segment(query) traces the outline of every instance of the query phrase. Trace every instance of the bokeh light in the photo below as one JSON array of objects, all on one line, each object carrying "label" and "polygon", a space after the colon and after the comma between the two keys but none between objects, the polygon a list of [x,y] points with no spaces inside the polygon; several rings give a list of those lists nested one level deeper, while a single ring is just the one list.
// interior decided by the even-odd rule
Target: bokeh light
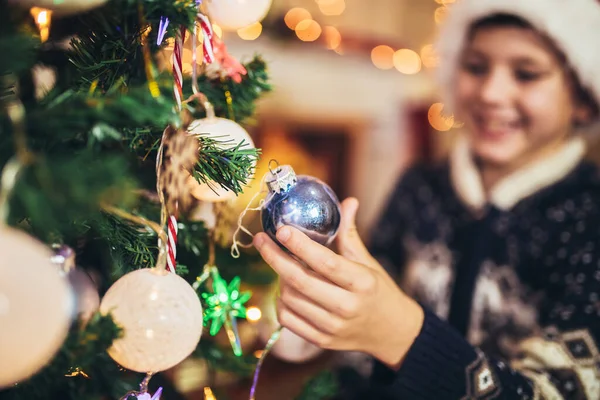
[{"label": "bokeh light", "polygon": [[394,59],[394,50],[390,46],[384,45],[379,45],[372,49],[371,54],[371,59],[373,63],[377,68],[385,70],[393,68],[394,66],[393,57]]},{"label": "bokeh light", "polygon": [[410,75],[418,73],[421,69],[422,64],[419,55],[415,51],[408,49],[400,49],[394,53],[393,58],[393,65],[399,72]]},{"label": "bokeh light", "polygon": [[321,26],[317,22],[313,20],[307,20],[300,21],[297,25],[295,31],[298,38],[303,41],[310,42],[317,40],[320,36],[322,32]]}]

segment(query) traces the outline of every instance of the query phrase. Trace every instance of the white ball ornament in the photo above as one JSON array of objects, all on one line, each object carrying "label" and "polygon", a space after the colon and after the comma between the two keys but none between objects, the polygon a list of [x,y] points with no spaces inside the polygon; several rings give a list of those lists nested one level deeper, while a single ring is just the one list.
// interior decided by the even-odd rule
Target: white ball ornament
[{"label": "white ball ornament", "polygon": [[122,337],[114,341],[108,353],[118,364],[130,370],[140,372],[159,372],[170,368],[180,363],[194,351],[201,337],[203,325],[202,307],[198,295],[190,285],[181,277],[163,269],[154,268],[136,270],[125,275],[113,284],[102,299],[100,310],[103,314],[111,313],[114,320],[124,331]]},{"label": "white ball ornament", "polygon": [[267,14],[272,4],[272,0],[211,0],[206,3],[206,8],[213,23],[215,23],[225,30],[235,30],[246,27],[262,20]]},{"label": "white ball ornament", "polygon": [[52,10],[55,14],[65,16],[85,12],[105,4],[109,0],[29,0],[11,0],[11,3],[18,5],[24,8],[38,7]]},{"label": "white ball ornament", "polygon": [[60,275],[58,270],[50,261],[52,253],[48,247],[21,231],[7,227],[0,227],[0,253],[2,257],[0,264],[0,389],[29,378],[47,364],[59,349],[68,333],[74,306],[73,296],[67,281]]},{"label": "white ball ornament", "polygon": [[[255,145],[251,137],[246,130],[234,121],[225,118],[215,117],[209,117],[203,119],[195,120],[188,126],[188,133],[195,136],[211,138],[221,143],[217,146],[223,149],[235,147],[242,142],[240,149],[254,149]],[[231,190],[222,187],[217,183],[211,182],[208,184],[198,182],[194,177],[190,176],[188,179],[191,195],[199,200],[207,202],[221,202],[230,200],[236,197],[236,193]],[[253,172],[256,165],[255,159],[252,166],[252,174],[246,178],[248,185],[253,177]]]}]

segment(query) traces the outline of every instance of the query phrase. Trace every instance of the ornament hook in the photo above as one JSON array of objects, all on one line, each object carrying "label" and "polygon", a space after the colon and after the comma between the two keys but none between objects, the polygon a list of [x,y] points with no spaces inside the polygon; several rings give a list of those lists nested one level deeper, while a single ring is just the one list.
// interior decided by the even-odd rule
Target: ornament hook
[{"label": "ornament hook", "polygon": [[[274,175],[275,175],[281,171],[280,165],[278,161],[275,159],[271,159],[269,162],[268,167],[270,172]],[[271,164],[273,161],[276,165],[276,170],[275,173],[271,167]]]}]

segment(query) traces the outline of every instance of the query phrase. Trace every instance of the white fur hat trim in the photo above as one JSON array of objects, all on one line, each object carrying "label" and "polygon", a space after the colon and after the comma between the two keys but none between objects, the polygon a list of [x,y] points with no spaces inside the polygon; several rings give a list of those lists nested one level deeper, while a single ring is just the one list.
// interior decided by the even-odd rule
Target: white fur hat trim
[{"label": "white fur hat trim", "polygon": [[452,93],[461,53],[465,43],[470,25],[475,21],[487,16],[498,13],[504,13],[520,17],[551,38],[564,54],[583,86],[589,89],[596,102],[600,105],[600,2],[596,0],[457,0],[456,4],[449,6],[450,10],[438,38],[436,49],[440,58],[440,64],[438,68],[438,79],[444,94],[445,103],[452,109]]}]

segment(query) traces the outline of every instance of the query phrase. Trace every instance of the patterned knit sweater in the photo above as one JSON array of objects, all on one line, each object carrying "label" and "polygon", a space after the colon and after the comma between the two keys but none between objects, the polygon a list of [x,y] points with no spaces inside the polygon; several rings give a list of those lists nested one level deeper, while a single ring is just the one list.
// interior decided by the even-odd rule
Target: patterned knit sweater
[{"label": "patterned knit sweater", "polygon": [[595,399],[600,399],[600,242],[600,172],[594,165],[581,160],[586,149],[582,140],[574,139],[559,152],[504,179],[485,196],[478,173],[465,142],[458,143],[446,165],[428,168],[414,167],[405,174],[394,192],[373,238],[371,250],[388,270],[398,277],[401,287],[423,305],[426,312],[423,328],[398,371],[392,371],[379,364],[375,366],[369,393],[359,397],[373,399]]}]

